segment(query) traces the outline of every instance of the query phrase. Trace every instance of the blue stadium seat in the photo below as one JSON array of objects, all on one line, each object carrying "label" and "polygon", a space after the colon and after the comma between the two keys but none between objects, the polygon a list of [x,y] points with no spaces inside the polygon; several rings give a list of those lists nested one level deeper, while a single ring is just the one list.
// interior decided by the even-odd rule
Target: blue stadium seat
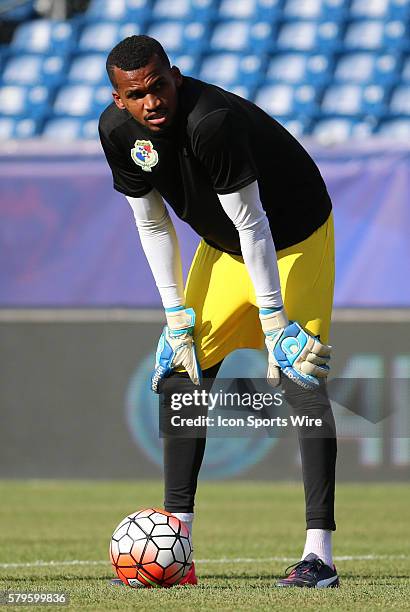
[{"label": "blue stadium seat", "polygon": [[171,64],[177,66],[180,70],[183,75],[190,76],[198,79],[199,65],[199,58],[191,54],[176,54],[170,53],[169,57]]},{"label": "blue stadium seat", "polygon": [[6,64],[2,76],[2,80],[4,84],[10,84],[33,85],[41,83],[50,86],[60,83],[65,77],[64,71],[66,62],[63,56],[45,56],[30,54],[23,54],[10,57]]},{"label": "blue stadium seat", "polygon": [[340,20],[346,16],[348,9],[348,2],[345,0],[286,0],[283,12],[285,18],[313,20],[325,19],[326,20]]},{"label": "blue stadium seat", "polygon": [[383,19],[388,15],[389,11],[389,0],[352,0],[350,11],[352,17],[366,18],[370,19],[374,18],[378,18]]},{"label": "blue stadium seat", "polygon": [[144,22],[150,16],[151,10],[150,0],[91,0],[90,4],[85,15],[86,19],[97,21],[101,20],[108,21],[133,21],[136,23]]},{"label": "blue stadium seat", "polygon": [[328,82],[331,77],[332,62],[328,55],[318,54],[311,55],[303,53],[280,53],[273,56],[269,63],[266,77],[268,81],[295,84],[300,84],[305,82],[316,85],[321,85]]},{"label": "blue stadium seat", "polygon": [[49,103],[51,95],[51,91],[47,87],[41,86],[30,87],[14,85],[5,85],[0,88],[0,105],[1,113],[7,116],[38,119],[48,113],[49,109]]},{"label": "blue stadium seat", "polygon": [[347,27],[344,42],[345,50],[377,50],[382,48],[383,44],[383,21],[371,20],[361,20],[359,21],[351,22]]},{"label": "blue stadium seat", "polygon": [[390,84],[398,80],[399,55],[389,54],[376,54],[372,52],[354,52],[341,55],[337,61],[334,76],[336,81],[352,83],[365,83]]},{"label": "blue stadium seat", "polygon": [[393,90],[389,106],[390,112],[399,115],[405,115],[410,117],[410,84],[398,86]]},{"label": "blue stadium seat", "polygon": [[60,141],[72,141],[82,139],[98,139],[98,119],[84,120],[76,118],[67,117],[65,118],[57,118],[49,119],[45,124],[42,133],[42,137],[47,140]]},{"label": "blue stadium seat", "polygon": [[405,142],[410,142],[410,117],[399,117],[401,118],[388,119],[382,120],[379,125],[377,129],[377,134],[383,137],[390,138],[396,141],[398,140],[402,140]]},{"label": "blue stadium seat", "polygon": [[119,42],[126,37],[142,33],[140,25],[135,23],[117,23],[102,22],[90,24],[86,26],[81,33],[78,45],[78,50],[85,52],[102,52],[107,53]]},{"label": "blue stadium seat", "polygon": [[152,10],[152,17],[156,19],[186,19],[190,12],[190,0],[155,0],[154,6]]},{"label": "blue stadium seat", "polygon": [[208,45],[208,27],[205,23],[199,22],[192,22],[186,25],[181,21],[162,21],[151,24],[149,28],[147,34],[160,41],[167,53],[191,53],[195,54],[200,52]]},{"label": "blue stadium seat", "polygon": [[295,113],[308,116],[313,114],[317,109],[316,99],[318,94],[312,86],[305,85],[294,88],[287,84],[278,84],[274,85],[266,85],[262,87],[256,92],[255,103],[273,117],[294,115]]},{"label": "blue stadium seat", "polygon": [[112,102],[112,87],[104,86],[97,87],[86,85],[67,85],[60,88],[57,94],[53,107],[53,111],[56,116],[65,116],[89,118],[95,118],[99,116],[106,106]]},{"label": "blue stadium seat", "polygon": [[243,19],[250,20],[255,15],[256,11],[256,0],[242,0],[238,2],[238,0],[221,0],[219,11],[219,18],[226,19],[232,19],[239,20]]},{"label": "blue stadium seat", "polygon": [[353,18],[383,19],[386,20],[405,19],[409,17],[410,11],[410,0],[352,0],[350,13]]},{"label": "blue stadium seat", "polygon": [[39,131],[39,123],[33,119],[27,118],[21,119],[17,119],[10,117],[4,117],[0,116],[0,140],[25,139],[32,138],[38,135]]},{"label": "blue stadium seat", "polygon": [[353,138],[366,138],[370,136],[374,129],[374,125],[372,121],[361,121],[353,118],[345,117],[333,117],[328,119],[320,119],[316,121],[312,130],[312,135],[325,144],[329,144],[346,141]]},{"label": "blue stadium seat", "polygon": [[275,26],[267,21],[263,21],[252,23],[244,20],[240,21],[231,21],[221,22],[216,25],[210,42],[210,49],[214,51],[235,51],[259,53],[263,53],[268,51],[273,47],[275,36],[274,37]]},{"label": "blue stadium seat", "polygon": [[324,94],[321,106],[322,113],[334,115],[334,114],[350,116],[360,115],[364,114],[369,115],[380,116],[386,112],[386,102],[387,92],[383,87],[376,85],[371,85],[363,87],[355,84],[344,84],[342,85],[332,85],[328,87]]},{"label": "blue stadium seat", "polygon": [[227,87],[235,83],[240,83],[247,87],[254,87],[262,80],[264,60],[260,56],[229,53],[216,53],[207,56],[203,59],[199,75],[202,80],[217,84],[223,87]]},{"label": "blue stadium seat", "polygon": [[250,100],[252,101],[253,99],[254,92],[254,88],[250,87],[248,87],[240,83],[239,84],[235,84],[231,85],[227,88],[227,90],[245,99]]},{"label": "blue stadium seat", "polygon": [[290,21],[284,23],[280,28],[277,41],[277,48],[282,51],[293,50],[305,51],[326,52],[338,48],[341,41],[342,27],[340,23],[332,21],[317,22],[311,21]]},{"label": "blue stadium seat", "polygon": [[60,54],[67,53],[76,46],[76,28],[73,23],[66,21],[53,21],[45,19],[39,19],[28,23],[24,23],[17,28],[10,46],[11,50],[29,53],[56,53]]},{"label": "blue stadium seat", "polygon": [[374,20],[358,20],[350,23],[347,27],[344,42],[345,50],[378,50],[383,48],[389,51],[396,49],[405,49],[409,47],[408,37],[409,31],[409,25],[404,21],[396,20],[392,21]]},{"label": "blue stadium seat", "polygon": [[73,83],[82,83],[97,84],[105,82],[108,86],[109,82],[105,67],[106,63],[106,54],[86,54],[74,58],[69,69],[68,74],[67,81]]},{"label": "blue stadium seat", "polygon": [[289,117],[287,118],[283,118],[279,120],[280,124],[290,133],[297,138],[299,138],[309,133],[311,120],[308,118],[303,118]]}]

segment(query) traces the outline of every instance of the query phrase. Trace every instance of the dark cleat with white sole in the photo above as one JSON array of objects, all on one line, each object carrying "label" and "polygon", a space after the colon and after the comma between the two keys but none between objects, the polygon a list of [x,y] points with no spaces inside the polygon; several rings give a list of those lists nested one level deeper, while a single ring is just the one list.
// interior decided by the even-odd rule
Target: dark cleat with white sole
[{"label": "dark cleat with white sole", "polygon": [[327,565],[314,553],[310,553],[302,560],[288,567],[285,573],[291,570],[285,577],[277,582],[275,586],[282,587],[294,587],[317,588],[335,588],[339,587],[339,580],[335,566],[331,567]]}]

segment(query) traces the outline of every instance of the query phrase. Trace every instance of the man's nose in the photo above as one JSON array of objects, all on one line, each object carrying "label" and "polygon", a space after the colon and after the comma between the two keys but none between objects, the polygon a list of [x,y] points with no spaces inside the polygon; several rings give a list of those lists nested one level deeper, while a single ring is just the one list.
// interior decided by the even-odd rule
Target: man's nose
[{"label": "man's nose", "polygon": [[148,94],[145,98],[144,103],[146,110],[154,110],[159,107],[161,103],[158,97],[153,94]]}]

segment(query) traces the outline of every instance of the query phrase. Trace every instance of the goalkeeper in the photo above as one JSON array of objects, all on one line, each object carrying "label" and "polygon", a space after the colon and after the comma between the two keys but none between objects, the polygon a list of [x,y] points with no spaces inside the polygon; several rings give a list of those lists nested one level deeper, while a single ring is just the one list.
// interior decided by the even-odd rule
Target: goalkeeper
[{"label": "goalkeeper", "polygon": [[[107,70],[113,86],[113,103],[102,113],[99,126],[101,142],[114,179],[114,188],[126,196],[132,208],[140,238],[164,305],[167,324],[159,343],[152,385],[154,391],[162,391],[167,410],[172,392],[187,392],[204,379],[214,379],[225,356],[239,348],[261,349],[266,344],[268,355],[268,380],[274,385],[281,383],[294,412],[311,416],[326,416],[328,437],[299,436],[305,492],[307,537],[301,560],[277,586],[335,587],[339,581],[333,564],[331,538],[334,527],[334,502],[336,443],[333,418],[325,390],[330,350],[328,343],[334,284],[334,252],[331,202],[319,170],[302,146],[277,122],[252,103],[215,86],[182,75],[169,61],[160,43],[148,36],[132,36],[119,43],[107,57]],[[165,508],[192,527],[197,479],[205,449],[205,434],[196,438],[167,436],[164,441]],[[192,264],[184,291],[178,239],[163,200],[202,237]],[[194,565],[184,582],[197,584]]]}]

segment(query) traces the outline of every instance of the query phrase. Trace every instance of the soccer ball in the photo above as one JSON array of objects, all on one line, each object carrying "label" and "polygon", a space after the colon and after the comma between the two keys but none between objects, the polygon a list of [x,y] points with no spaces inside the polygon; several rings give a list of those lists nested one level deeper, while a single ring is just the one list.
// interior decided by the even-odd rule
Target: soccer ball
[{"label": "soccer ball", "polygon": [[189,532],[186,526],[177,518],[166,511],[153,508],[149,508],[131,514],[124,518],[114,531],[110,545],[110,559],[117,574],[124,584],[134,588],[143,587],[169,587],[179,583],[188,572],[192,562],[193,549]]}]

